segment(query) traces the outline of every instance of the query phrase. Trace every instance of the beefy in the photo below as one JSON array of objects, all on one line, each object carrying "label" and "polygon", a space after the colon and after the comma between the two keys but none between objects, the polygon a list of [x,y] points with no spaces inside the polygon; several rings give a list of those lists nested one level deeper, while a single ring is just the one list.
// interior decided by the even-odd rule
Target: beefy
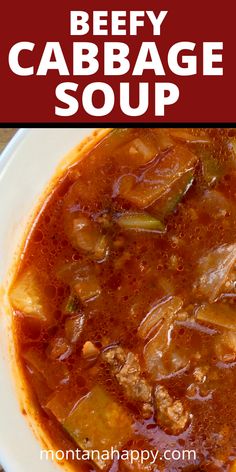
[{"label": "beefy", "polygon": [[143,416],[147,418],[150,417],[153,411],[152,400],[152,388],[147,381],[142,375],[139,360],[135,354],[124,349],[118,346],[114,346],[104,351],[102,356],[105,361],[110,367],[111,373],[116,379],[122,389],[127,400],[131,402],[137,402],[141,407]]}]

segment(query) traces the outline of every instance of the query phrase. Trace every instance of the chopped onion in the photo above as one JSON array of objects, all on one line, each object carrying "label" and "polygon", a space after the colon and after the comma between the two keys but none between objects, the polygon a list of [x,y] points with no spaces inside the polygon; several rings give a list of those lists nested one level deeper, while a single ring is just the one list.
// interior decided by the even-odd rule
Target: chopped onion
[{"label": "chopped onion", "polygon": [[92,221],[88,218],[82,215],[81,215],[73,219],[72,238],[73,243],[74,241],[74,246],[92,254],[96,260],[101,260],[105,258],[108,248],[108,242],[106,236],[103,235],[101,229],[98,224]]},{"label": "chopped onion", "polygon": [[143,164],[144,164],[152,159],[156,154],[156,145],[155,147],[154,142],[152,143],[144,142],[146,141],[139,138],[135,138],[129,145],[129,154],[132,155],[136,156],[137,155],[141,155],[143,160]]},{"label": "chopped onion", "polygon": [[85,318],[83,314],[82,314],[77,315],[72,317],[68,317],[65,322],[65,333],[68,340],[72,343],[76,343],[80,337],[82,333],[85,321]]},{"label": "chopped onion", "polygon": [[74,286],[74,288],[83,303],[84,302],[97,298],[100,294],[101,292],[101,288],[99,283],[95,275],[91,274],[87,275],[89,276],[79,279]]},{"label": "chopped onion", "polygon": [[93,299],[100,295],[101,291],[100,285],[95,273],[95,269],[92,263],[91,264],[81,265],[81,262],[73,262],[63,265],[57,272],[58,276],[63,282],[68,284],[71,288],[72,292],[79,297],[82,302],[89,301],[87,300]]},{"label": "chopped onion", "polygon": [[67,359],[70,355],[72,351],[72,349],[70,345],[67,340],[63,337],[56,337],[52,338],[49,345],[47,349],[47,354],[50,359],[57,360],[55,359],[62,360]]},{"label": "chopped onion", "polygon": [[155,140],[153,137],[147,135],[145,136],[141,136],[141,138],[136,138],[130,142],[118,149],[114,155],[119,160],[119,164],[127,165],[127,161],[132,167],[138,167],[146,164],[156,156],[157,152],[157,148]]},{"label": "chopped onion", "polygon": [[[65,231],[70,242],[75,249],[82,251],[89,255],[91,259],[98,260],[103,260],[107,255],[109,250],[108,239],[103,232],[103,225],[95,221],[87,215],[81,211],[77,211],[66,209],[64,215],[65,213],[64,219]],[[102,219],[100,216],[100,222]]]},{"label": "chopped onion", "polygon": [[144,128],[143,130],[139,130],[138,136],[119,147],[113,154],[115,158],[119,163],[119,165],[127,166],[127,163],[134,168],[142,166],[148,163],[157,156],[161,149],[160,148],[158,140],[153,132]]}]

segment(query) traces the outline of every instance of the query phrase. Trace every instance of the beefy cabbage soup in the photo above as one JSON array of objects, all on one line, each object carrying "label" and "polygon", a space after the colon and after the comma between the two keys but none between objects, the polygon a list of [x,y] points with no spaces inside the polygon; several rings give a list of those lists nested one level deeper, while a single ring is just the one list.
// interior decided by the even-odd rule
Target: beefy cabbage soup
[{"label": "beefy cabbage soup", "polygon": [[[43,206],[28,237],[15,280],[10,290],[16,347],[28,390],[33,397],[40,426],[60,450],[78,449],[85,450],[159,450],[160,454],[154,464],[99,458],[85,462],[73,461],[74,470],[92,471],[133,472],[141,471],[200,472],[236,471],[236,190],[236,131],[232,129],[136,129],[116,129],[110,132],[80,161],[72,165],[57,182]],[[196,457],[164,458],[164,450],[196,450]]]}]

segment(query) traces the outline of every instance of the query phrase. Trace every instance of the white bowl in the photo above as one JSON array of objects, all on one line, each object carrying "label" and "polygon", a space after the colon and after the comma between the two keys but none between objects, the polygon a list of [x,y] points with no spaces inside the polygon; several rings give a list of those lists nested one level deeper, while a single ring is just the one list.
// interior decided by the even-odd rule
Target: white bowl
[{"label": "white bowl", "polygon": [[[35,206],[46,185],[54,173],[59,162],[65,154],[93,131],[88,128],[78,129],[23,129],[19,131],[0,157],[0,272],[0,288],[4,284],[15,250],[24,232],[28,218]],[[40,462],[40,446],[24,417],[21,412],[16,392],[16,388],[12,372],[9,349],[9,316],[0,308],[0,440],[0,461],[6,472],[55,472],[55,465],[50,462]]]}]

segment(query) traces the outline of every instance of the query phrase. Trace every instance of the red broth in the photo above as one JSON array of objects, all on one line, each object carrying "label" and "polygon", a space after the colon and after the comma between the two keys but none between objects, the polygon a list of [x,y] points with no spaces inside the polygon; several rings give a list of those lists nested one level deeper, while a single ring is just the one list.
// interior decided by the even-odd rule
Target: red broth
[{"label": "red broth", "polygon": [[[89,450],[90,461],[72,460],[75,470],[136,471],[210,471],[233,471],[236,454],[236,270],[236,133],[234,129],[134,129],[114,129],[79,162],[70,167],[57,183],[39,216],[29,237],[16,279],[10,291],[17,347],[29,390],[33,392],[41,426],[60,450]],[[101,452],[113,448],[120,450],[160,450],[155,463],[125,460],[92,459],[91,451],[95,449]]]}]

